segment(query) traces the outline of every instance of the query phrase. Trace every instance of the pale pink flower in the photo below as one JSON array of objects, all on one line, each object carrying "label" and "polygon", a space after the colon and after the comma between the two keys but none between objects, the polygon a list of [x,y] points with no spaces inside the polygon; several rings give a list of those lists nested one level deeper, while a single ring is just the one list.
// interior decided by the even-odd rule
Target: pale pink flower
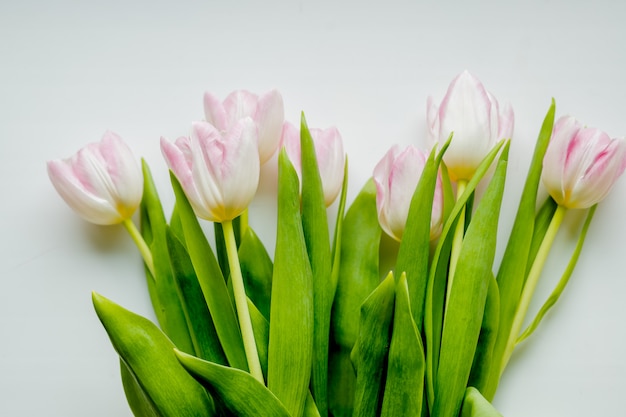
[{"label": "pale pink flower", "polygon": [[444,160],[453,180],[470,180],[482,160],[493,147],[498,140],[512,137],[514,122],[513,109],[507,104],[501,111],[496,99],[486,90],[481,82],[466,70],[453,80],[440,106],[436,106],[432,97],[427,99],[427,115],[430,139],[441,146],[446,142],[450,134],[453,133],[452,141],[444,156]]},{"label": "pale pink flower", "polygon": [[260,96],[244,90],[237,90],[229,94],[223,102],[208,92],[204,94],[204,108],[206,120],[222,132],[228,131],[240,120],[249,116],[253,121],[257,129],[258,150],[261,165],[270,159],[278,147],[284,118],[284,108],[282,96],[276,89]]},{"label": "pale pink flower", "polygon": [[[327,129],[311,128],[309,130],[314,144],[318,167],[321,179],[325,203],[327,207],[331,205],[337,197],[341,189],[344,176],[345,155],[342,138],[337,128],[332,127]],[[281,146],[285,148],[286,152],[296,171],[301,182],[301,151],[300,132],[295,126],[288,122],[284,122],[281,138]]]},{"label": "pale pink flower", "polygon": [[204,219],[216,222],[230,221],[241,214],[248,206],[255,195],[259,180],[260,166],[258,154],[256,129],[253,121],[248,117],[237,121],[227,132],[221,132],[208,122],[193,122],[190,137],[179,137],[174,144],[161,137],[161,149],[168,165],[179,181],[196,214]]},{"label": "pale pink flower", "polygon": [[[414,146],[409,146],[402,150],[396,144],[386,154],[376,166],[373,173],[373,177],[377,191],[376,200],[379,222],[383,230],[396,240],[401,241],[408,217],[411,201],[425,165],[427,159],[427,155]],[[431,225],[430,236],[431,240],[437,238],[441,232],[443,205],[443,193],[441,179],[438,175],[431,214]]]},{"label": "pale pink flower", "polygon": [[108,225],[120,223],[130,218],[138,207],[141,201],[143,189],[143,176],[138,162],[130,149],[117,134],[107,131],[99,143],[92,143],[83,148],[70,158],[48,161],[47,169],[50,180],[60,195],[73,210],[87,221],[101,225]]},{"label": "pale pink flower", "polygon": [[624,171],[626,167],[626,140],[622,138],[611,139],[606,133],[594,128],[586,128],[572,116],[563,116],[555,123],[551,139],[544,157],[542,177],[543,183],[550,194],[558,204],[570,208],[587,208],[597,203],[606,197],[617,179]]}]

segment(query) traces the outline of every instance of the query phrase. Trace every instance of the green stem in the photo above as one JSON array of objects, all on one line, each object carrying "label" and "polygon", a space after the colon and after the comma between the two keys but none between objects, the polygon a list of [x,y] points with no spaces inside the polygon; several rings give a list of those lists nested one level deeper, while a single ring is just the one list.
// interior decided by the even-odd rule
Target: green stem
[{"label": "green stem", "polygon": [[132,221],[131,219],[124,219],[123,224],[126,229],[135,243],[141,254],[148,269],[152,275],[153,279],[156,279],[152,254],[150,249],[143,238],[140,232]]},{"label": "green stem", "polygon": [[[465,225],[465,206],[460,211],[454,234],[451,251],[450,262],[445,303],[447,309],[451,293],[456,268],[461,251],[463,242]],[[457,184],[457,201],[464,192],[468,182],[464,180],[459,180]]]},{"label": "green stem", "polygon": [[264,380],[254,336],[251,320],[248,307],[246,294],[238,256],[234,231],[232,221],[224,221],[222,224],[227,252],[236,308],[245,351],[249,369],[252,376],[264,385]]},{"label": "green stem", "polygon": [[559,205],[556,210],[533,263],[526,280],[514,318],[505,349],[500,368],[500,374],[502,374],[513,352],[531,301],[533,295],[550,250],[567,210],[566,207]]},{"label": "green stem", "polygon": [[551,294],[542,307],[533,321],[519,337],[515,343],[518,344],[531,335],[538,326],[545,315],[558,300],[560,296],[567,284],[572,274],[582,249],[586,235],[597,206],[597,204],[590,208],[580,236],[569,263],[559,282]]}]

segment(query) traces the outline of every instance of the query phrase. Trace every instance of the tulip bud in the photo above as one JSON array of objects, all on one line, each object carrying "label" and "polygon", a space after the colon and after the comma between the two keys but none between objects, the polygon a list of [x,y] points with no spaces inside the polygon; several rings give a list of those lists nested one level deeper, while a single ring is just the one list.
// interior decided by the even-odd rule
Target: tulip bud
[{"label": "tulip bud", "polygon": [[599,202],[606,197],[616,180],[624,171],[626,167],[626,140],[622,138],[611,139],[607,134],[597,129],[584,127],[574,118],[570,116],[563,116],[554,125],[551,139],[544,157],[542,177],[543,183],[552,197],[558,204],[568,208],[587,208]]},{"label": "tulip bud", "polygon": [[143,189],[143,177],[138,162],[130,149],[117,134],[107,131],[99,143],[92,143],[83,148],[70,158],[48,161],[47,166],[48,175],[57,191],[65,201],[73,210],[87,221],[101,225],[110,225],[120,223],[130,218],[138,207],[141,201]]},{"label": "tulip bud", "polygon": [[248,206],[255,195],[259,180],[260,166],[258,153],[256,128],[251,118],[247,117],[236,122],[231,129],[223,133],[208,122],[193,122],[190,137],[179,137],[174,144],[161,137],[161,149],[169,167],[180,182],[190,203],[199,217],[216,222],[230,221],[241,214]]},{"label": "tulip bud", "polygon": [[468,72],[464,71],[454,79],[450,85],[446,94],[439,107],[435,105],[432,96],[427,99],[427,115],[430,137],[433,142],[442,145],[446,142],[450,134],[453,133],[452,141],[444,156],[444,160],[453,180],[469,180],[472,176],[483,159],[492,148],[498,140],[511,137],[513,132],[514,117],[512,108],[507,104],[501,112],[497,100],[488,92],[480,81]]},{"label": "tulip bud", "polygon": [[[408,215],[412,198],[427,160],[427,155],[412,145],[401,151],[398,145],[394,145],[387,153],[374,169],[373,177],[377,191],[376,200],[379,222],[383,230],[396,240],[401,241]],[[443,203],[443,193],[441,179],[438,175],[431,215],[431,225],[430,236],[431,240],[437,238],[441,232]]]},{"label": "tulip bud", "polygon": [[229,94],[222,103],[214,96],[207,92],[204,96],[204,106],[206,121],[210,123],[223,133],[230,130],[238,121],[246,117],[250,117],[256,126],[258,138],[258,149],[261,165],[270,159],[278,147],[284,118],[284,108],[282,96],[277,90],[273,90],[259,97],[257,95],[244,90],[238,90]]},{"label": "tulip bud", "polygon": [[[343,147],[342,137],[339,132],[334,126],[324,130],[316,128],[309,129],[314,144],[318,167],[321,179],[325,203],[327,207],[331,205],[337,197],[341,189],[344,175],[345,155]],[[289,122],[285,122],[283,128],[281,138],[281,146],[285,148],[286,152],[296,171],[301,183],[301,152],[300,133],[298,129]]]}]

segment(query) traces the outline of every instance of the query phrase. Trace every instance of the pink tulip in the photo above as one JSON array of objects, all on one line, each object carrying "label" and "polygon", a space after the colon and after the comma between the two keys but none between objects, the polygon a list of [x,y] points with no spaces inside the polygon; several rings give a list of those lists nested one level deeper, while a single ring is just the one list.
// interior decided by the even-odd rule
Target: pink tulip
[{"label": "pink tulip", "polygon": [[[396,240],[400,241],[404,231],[412,198],[427,159],[427,155],[412,145],[401,151],[398,145],[394,145],[387,153],[374,169],[373,177],[377,191],[376,200],[379,222],[383,230]],[[437,238],[441,231],[443,203],[443,193],[441,180],[438,176],[431,215],[431,227],[430,236],[431,240]]]},{"label": "pink tulip", "polygon": [[190,137],[179,137],[174,144],[161,137],[161,149],[168,165],[179,181],[196,214],[204,219],[216,222],[230,221],[241,214],[248,206],[255,195],[259,180],[260,166],[258,154],[256,129],[253,121],[248,117],[236,122],[231,129],[223,133],[208,122],[193,122]]},{"label": "pink tulip", "polygon": [[284,118],[284,108],[282,96],[277,90],[273,90],[259,97],[257,95],[244,90],[238,90],[229,94],[223,102],[208,92],[204,94],[204,106],[206,121],[212,124],[221,132],[229,131],[238,121],[249,116],[253,121],[257,129],[258,141],[258,149],[261,165],[270,159],[278,147]]},{"label": "pink tulip", "polygon": [[470,180],[482,160],[493,147],[498,140],[505,138],[511,138],[513,131],[514,117],[512,108],[507,104],[501,112],[497,100],[487,91],[479,80],[468,72],[464,71],[453,80],[440,106],[436,106],[432,97],[427,98],[427,116],[429,128],[429,134],[433,142],[442,145],[446,142],[450,134],[453,133],[452,141],[444,156],[444,160],[449,170],[452,180]]},{"label": "pink tulip", "polygon": [[60,195],[73,210],[87,221],[101,225],[108,225],[120,223],[130,218],[138,207],[141,201],[143,189],[143,176],[137,160],[130,149],[117,134],[107,131],[99,143],[92,143],[83,148],[70,158],[48,161],[47,169],[50,180]]},{"label": "pink tulip", "polygon": [[624,171],[626,167],[626,140],[622,138],[611,139],[607,134],[597,129],[584,127],[575,118],[568,116],[563,116],[555,123],[551,139],[544,157],[543,164],[542,180],[549,193],[559,205],[569,208],[587,208],[599,202],[606,197],[616,180]]},{"label": "pink tulip", "polygon": [[[344,152],[342,138],[339,131],[334,127],[326,129],[310,128],[309,130],[314,143],[315,151],[323,189],[325,202],[327,207],[331,205],[337,197],[341,189],[344,175],[345,154]],[[301,160],[300,131],[289,122],[285,122],[283,128],[281,138],[281,146],[284,147],[290,160],[294,166],[300,180],[301,178]]]}]

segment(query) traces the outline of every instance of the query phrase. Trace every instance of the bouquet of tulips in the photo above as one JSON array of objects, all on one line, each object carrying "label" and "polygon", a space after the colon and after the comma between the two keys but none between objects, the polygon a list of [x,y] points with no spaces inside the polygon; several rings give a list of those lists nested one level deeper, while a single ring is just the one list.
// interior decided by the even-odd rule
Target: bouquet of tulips
[{"label": "bouquet of tulips", "polygon": [[[338,129],[309,129],[303,115],[299,129],[284,121],[283,99],[276,90],[261,96],[238,90],[222,101],[207,93],[205,97],[205,120],[192,124],[190,136],[171,141],[161,138],[161,149],[171,171],[171,181],[176,200],[173,212],[166,217],[147,163],[140,165],[120,137],[108,131],[100,143],[89,145],[70,158],[47,163],[51,181],[65,201],[86,220],[99,224],[124,224],[137,245],[145,263],[147,286],[159,326],[94,292],[93,305],[120,358],[121,376],[128,403],[136,416],[380,416],[487,417],[500,415],[490,403],[514,348],[532,333],[562,292],[575,266],[596,207],[626,167],[626,141],[582,125],[571,116],[555,120],[554,100],[542,124],[505,252],[495,271],[496,239],[514,117],[510,106],[502,107],[475,77],[465,71],[454,79],[439,107],[429,98],[427,120],[433,148],[425,153],[415,147],[392,147],[373,170],[373,175],[349,206],[346,201],[347,161]],[[526,320],[529,304],[562,220],[570,209],[588,211],[573,254],[556,288],[532,321]],[[278,161],[276,245],[266,249],[249,220],[248,207],[257,190],[261,164]],[[215,243],[209,243],[199,218],[214,223]],[[338,210],[333,230],[328,223],[329,206]],[[537,201],[542,186],[550,193],[545,201]],[[140,228],[131,220],[138,208]],[[391,246],[383,233],[400,242]]]}]

